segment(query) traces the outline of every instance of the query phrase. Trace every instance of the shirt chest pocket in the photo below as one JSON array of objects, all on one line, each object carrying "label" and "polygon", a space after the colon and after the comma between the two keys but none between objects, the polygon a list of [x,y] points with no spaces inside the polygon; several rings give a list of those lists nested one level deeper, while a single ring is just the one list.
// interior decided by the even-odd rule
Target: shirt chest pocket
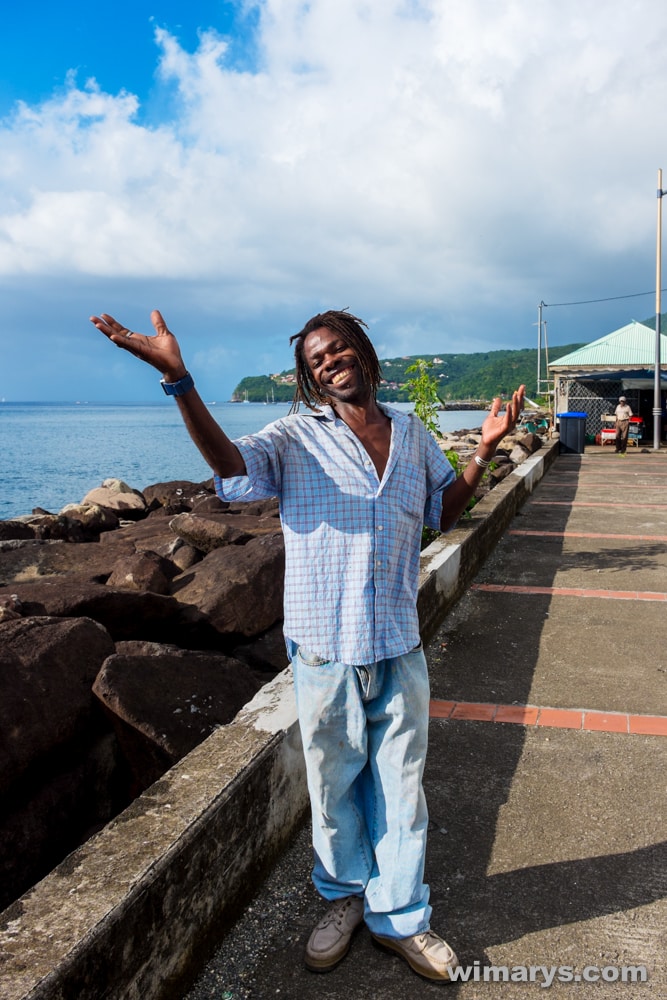
[{"label": "shirt chest pocket", "polygon": [[423,518],[427,495],[426,490],[426,472],[418,466],[410,464],[403,464],[400,468],[399,473],[389,485],[386,498],[390,505],[404,514],[421,522]]}]

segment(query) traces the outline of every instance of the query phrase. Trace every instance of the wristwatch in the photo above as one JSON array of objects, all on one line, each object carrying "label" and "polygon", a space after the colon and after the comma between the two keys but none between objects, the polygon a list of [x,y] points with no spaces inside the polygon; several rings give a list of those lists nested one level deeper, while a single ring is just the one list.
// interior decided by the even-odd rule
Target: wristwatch
[{"label": "wristwatch", "polygon": [[162,379],[160,383],[165,393],[170,396],[179,396],[183,395],[189,391],[194,387],[194,381],[190,373],[186,371],[186,374],[180,379],[175,382],[170,383]]}]

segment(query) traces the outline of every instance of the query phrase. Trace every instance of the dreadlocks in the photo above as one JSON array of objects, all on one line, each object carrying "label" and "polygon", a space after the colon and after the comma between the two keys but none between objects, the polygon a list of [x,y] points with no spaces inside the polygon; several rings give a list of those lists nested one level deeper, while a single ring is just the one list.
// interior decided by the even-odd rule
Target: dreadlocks
[{"label": "dreadlocks", "polygon": [[308,321],[300,332],[290,337],[290,345],[294,343],[296,370],[296,389],[290,413],[298,412],[300,403],[311,409],[316,409],[316,404],[325,402],[327,398],[320,390],[315,381],[303,353],[304,341],[308,334],[320,328],[325,327],[337,334],[356,354],[364,379],[371,387],[373,398],[375,398],[381,377],[379,360],[372,344],[362,327],[367,327],[367,323],[345,310],[340,311],[330,310],[315,316]]}]

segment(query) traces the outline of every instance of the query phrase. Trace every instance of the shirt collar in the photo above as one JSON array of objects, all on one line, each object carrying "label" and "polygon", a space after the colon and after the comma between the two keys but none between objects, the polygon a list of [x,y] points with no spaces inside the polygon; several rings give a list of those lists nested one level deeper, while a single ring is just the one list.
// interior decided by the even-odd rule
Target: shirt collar
[{"label": "shirt collar", "polygon": [[[302,415],[308,417],[322,419],[335,422],[336,418],[335,410],[328,404],[320,404],[317,410],[313,410],[306,408],[302,411]],[[404,424],[410,419],[411,413],[397,410],[390,406],[381,402],[377,402],[379,409],[393,421],[400,425]]]},{"label": "shirt collar", "polygon": [[331,406],[323,404],[320,404],[317,410],[313,410],[307,407],[301,412],[301,416],[326,420],[335,421],[335,414]]}]

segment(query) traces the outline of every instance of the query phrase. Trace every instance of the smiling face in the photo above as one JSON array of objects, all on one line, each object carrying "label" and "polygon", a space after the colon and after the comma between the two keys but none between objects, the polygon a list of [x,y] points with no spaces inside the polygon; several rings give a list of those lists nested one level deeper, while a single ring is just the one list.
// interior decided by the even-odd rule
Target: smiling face
[{"label": "smiling face", "polygon": [[371,388],[365,380],[356,352],[349,345],[342,336],[326,327],[321,327],[307,334],[303,343],[303,356],[318,389],[322,396],[334,401],[353,403],[365,403],[371,395]]}]

